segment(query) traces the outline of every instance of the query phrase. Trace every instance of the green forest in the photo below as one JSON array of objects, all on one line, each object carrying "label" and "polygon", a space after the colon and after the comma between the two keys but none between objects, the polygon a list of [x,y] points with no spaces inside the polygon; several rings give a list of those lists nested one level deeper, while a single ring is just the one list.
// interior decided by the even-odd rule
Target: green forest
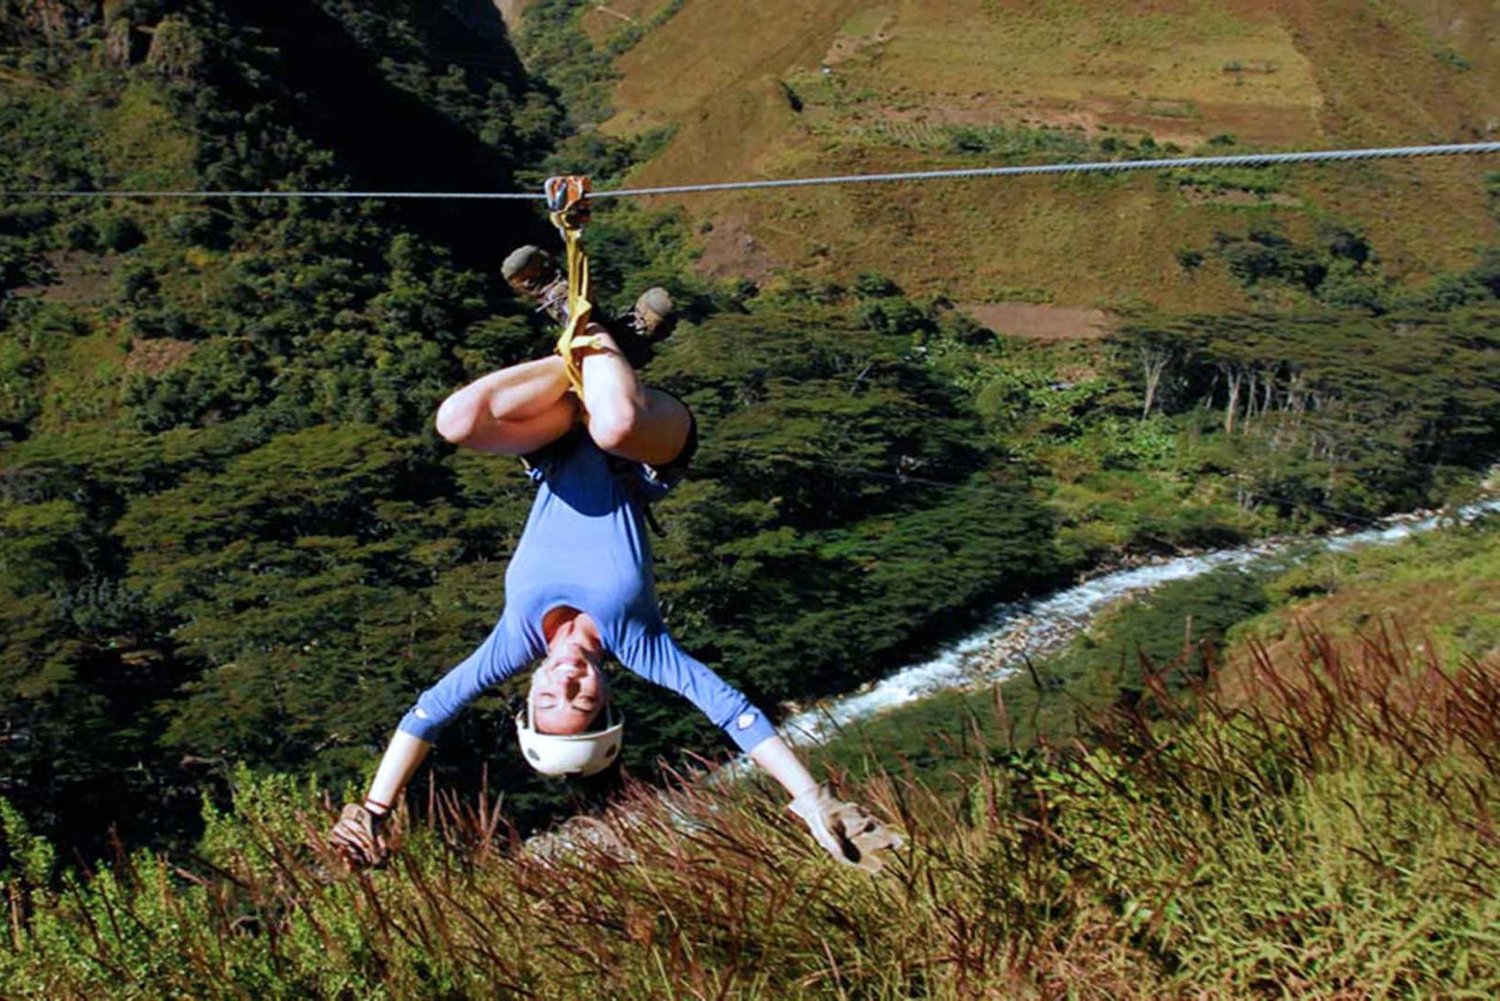
[{"label": "green forest", "polygon": [[[498,279],[498,263],[513,246],[556,239],[530,203],[279,199],[49,199],[8,193],[0,208],[0,794],[33,829],[91,859],[110,845],[186,847],[201,835],[203,800],[223,806],[239,771],[312,777],[334,789],[361,781],[404,708],[488,631],[504,602],[503,571],[531,498],[518,463],[453,451],[431,429],[438,401],[471,377],[548,350],[555,333]],[[848,282],[709,280],[694,269],[697,232],[684,214],[611,201],[598,207],[586,238],[605,305],[618,309],[652,283],[672,289],[685,318],[645,374],[692,405],[704,437],[692,476],[659,506],[658,574],[665,612],[678,639],[769,710],[852,689],[965,629],[999,599],[1042,592],[1128,558],[1342,525],[1469,495],[1500,450],[1500,247],[1476,248],[1470,266],[1411,287],[1383,272],[1379,247],[1334,217],[1310,240],[1256,222],[1180,254],[1182,269],[1225,267],[1263,306],[1233,315],[1137,315],[1105,341],[1043,346],[994,335],[940,297],[914,297],[874,272]],[[4,0],[0,10],[0,188],[8,192],[121,189],[520,190],[562,170],[617,184],[652,145],[596,132],[613,52],[595,49],[575,25],[580,4],[537,2],[513,39],[488,4],[326,1],[289,8],[224,0]],[[445,736],[433,769],[439,786],[471,791],[487,780],[523,828],[546,823],[587,795],[531,777],[509,753],[511,693],[480,701]],[[658,760],[724,753],[721,736],[679,701],[623,679],[621,697],[633,725],[626,769],[650,778]]]}]

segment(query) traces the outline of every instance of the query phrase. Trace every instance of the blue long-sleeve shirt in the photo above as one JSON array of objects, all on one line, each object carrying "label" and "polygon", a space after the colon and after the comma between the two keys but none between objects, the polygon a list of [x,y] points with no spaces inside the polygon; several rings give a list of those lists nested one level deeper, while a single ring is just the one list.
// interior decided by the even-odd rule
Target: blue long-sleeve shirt
[{"label": "blue long-sleeve shirt", "polygon": [[616,472],[609,457],[584,433],[575,433],[557,443],[530,468],[539,489],[520,540],[506,572],[506,606],[496,626],[477,649],[421,695],[399,724],[400,731],[428,741],[470,701],[545,653],[546,643],[541,626],[545,612],[562,605],[587,613],[597,626],[606,652],[640,676],[683,695],[747,752],[775,732],[769,720],[743,695],[675,644],[662,619],[654,588],[652,557],[640,500],[665,492],[667,487],[637,463]]}]

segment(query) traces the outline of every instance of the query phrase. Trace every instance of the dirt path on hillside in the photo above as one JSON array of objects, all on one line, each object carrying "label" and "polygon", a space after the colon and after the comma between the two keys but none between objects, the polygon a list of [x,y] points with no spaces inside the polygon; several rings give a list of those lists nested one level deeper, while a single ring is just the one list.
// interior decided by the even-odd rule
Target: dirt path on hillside
[{"label": "dirt path on hillside", "polygon": [[957,308],[987,328],[997,333],[1041,341],[1098,339],[1112,332],[1119,318],[1101,309],[1024,303],[958,304]]},{"label": "dirt path on hillside", "polygon": [[89,306],[100,305],[105,299],[121,260],[118,254],[97,254],[73,249],[49,253],[46,258],[54,273],[53,281],[46,285],[26,290],[23,294],[32,295],[45,301]]},{"label": "dirt path on hillside", "polygon": [[715,221],[711,230],[701,237],[702,252],[696,264],[697,270],[710,277],[721,279],[744,278],[760,283],[770,278],[777,267],[783,263],[757,240],[743,215],[732,214]]}]

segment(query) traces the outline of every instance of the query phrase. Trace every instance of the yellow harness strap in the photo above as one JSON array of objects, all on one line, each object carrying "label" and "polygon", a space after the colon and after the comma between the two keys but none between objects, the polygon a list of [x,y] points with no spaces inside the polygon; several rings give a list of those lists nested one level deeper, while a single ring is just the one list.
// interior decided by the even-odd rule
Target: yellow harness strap
[{"label": "yellow harness strap", "polygon": [[561,234],[565,243],[568,290],[568,320],[557,342],[556,351],[564,360],[566,373],[571,389],[583,404],[583,377],[581,360],[575,357],[575,351],[596,347],[601,343],[596,336],[584,334],[591,316],[592,304],[589,300],[589,269],[587,256],[582,244],[583,229],[588,219],[587,194],[590,188],[588,177],[570,175],[547,179],[544,187],[549,205],[551,221]]}]

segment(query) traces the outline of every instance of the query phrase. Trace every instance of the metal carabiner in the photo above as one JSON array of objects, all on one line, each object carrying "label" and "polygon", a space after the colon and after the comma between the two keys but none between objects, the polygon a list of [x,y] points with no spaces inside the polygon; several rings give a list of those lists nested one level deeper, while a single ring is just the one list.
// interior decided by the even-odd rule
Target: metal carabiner
[{"label": "metal carabiner", "polygon": [[588,221],[589,213],[588,195],[591,189],[590,179],[585,175],[564,175],[547,178],[543,185],[549,211],[561,221],[574,228],[580,228]]}]

